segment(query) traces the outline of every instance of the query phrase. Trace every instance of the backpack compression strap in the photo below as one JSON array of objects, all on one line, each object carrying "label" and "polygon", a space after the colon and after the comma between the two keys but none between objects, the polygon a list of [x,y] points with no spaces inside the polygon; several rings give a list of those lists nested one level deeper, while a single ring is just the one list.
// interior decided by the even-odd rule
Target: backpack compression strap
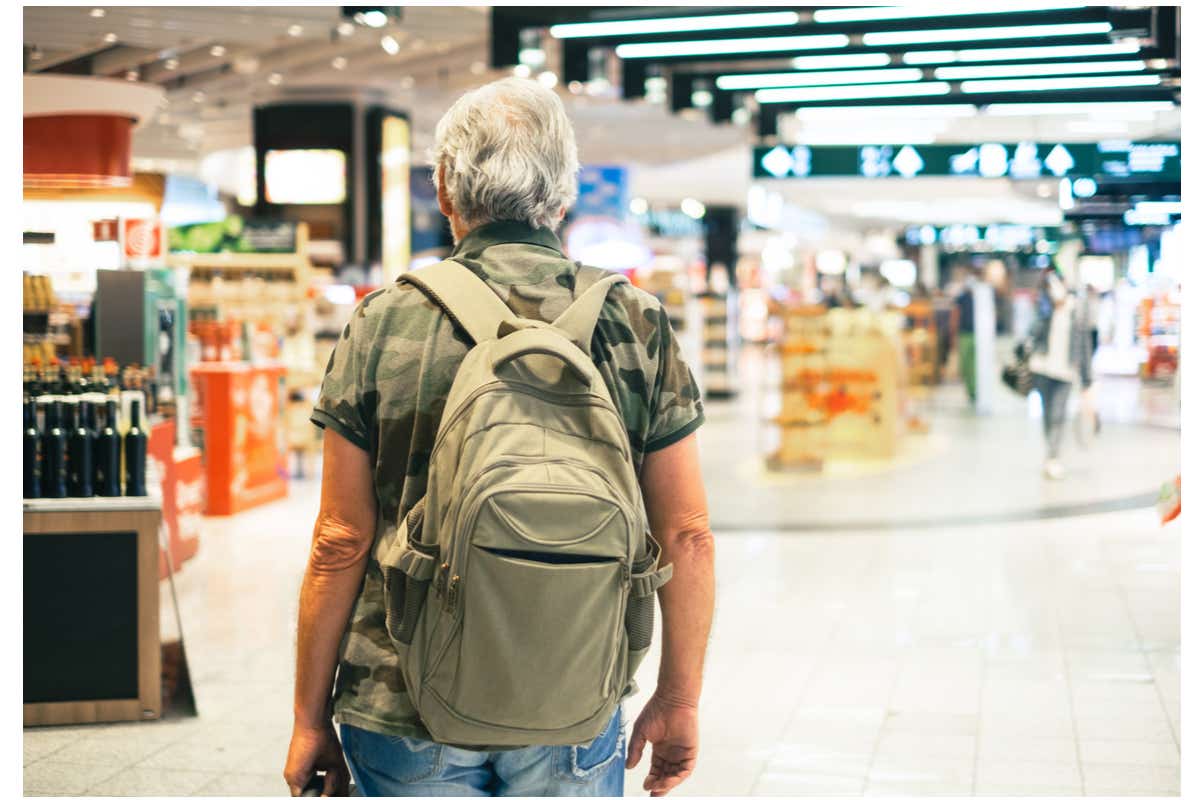
[{"label": "backpack compression strap", "polygon": [[454,261],[446,260],[402,275],[399,280],[413,284],[445,311],[452,321],[468,333],[476,345],[497,338],[500,325],[505,322],[516,324],[517,318],[504,302],[472,270]]},{"label": "backpack compression strap", "polygon": [[627,283],[628,279],[622,274],[613,274],[594,283],[555,320],[552,326],[565,335],[586,353],[590,353],[592,336],[597,322],[610,289],[620,283]]}]

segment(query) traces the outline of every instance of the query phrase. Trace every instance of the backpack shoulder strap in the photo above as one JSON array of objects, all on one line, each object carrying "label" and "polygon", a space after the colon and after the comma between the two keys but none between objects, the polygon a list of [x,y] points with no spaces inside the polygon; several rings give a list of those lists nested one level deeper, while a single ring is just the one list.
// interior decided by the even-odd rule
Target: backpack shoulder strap
[{"label": "backpack shoulder strap", "polygon": [[585,352],[590,352],[592,336],[598,319],[609,291],[615,285],[628,282],[627,278],[620,274],[613,274],[596,281],[554,321],[553,327],[566,336]]},{"label": "backpack shoulder strap", "polygon": [[402,275],[398,280],[413,284],[441,308],[460,327],[467,332],[477,345],[485,341],[497,338],[500,325],[506,321],[515,323],[516,317],[504,302],[471,270],[459,263],[451,260],[446,260]]}]

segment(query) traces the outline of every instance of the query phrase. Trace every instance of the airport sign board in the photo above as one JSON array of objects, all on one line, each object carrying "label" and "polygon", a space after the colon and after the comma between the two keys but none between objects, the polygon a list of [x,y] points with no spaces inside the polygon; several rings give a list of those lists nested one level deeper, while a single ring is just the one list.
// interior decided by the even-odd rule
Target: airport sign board
[{"label": "airport sign board", "polygon": [[830,177],[905,178],[941,176],[1024,179],[1076,177],[1179,181],[1181,145],[1179,141],[1107,141],[1098,143],[1037,143],[917,144],[834,146],[779,145],[754,147],[753,156],[753,178],[781,179]]}]

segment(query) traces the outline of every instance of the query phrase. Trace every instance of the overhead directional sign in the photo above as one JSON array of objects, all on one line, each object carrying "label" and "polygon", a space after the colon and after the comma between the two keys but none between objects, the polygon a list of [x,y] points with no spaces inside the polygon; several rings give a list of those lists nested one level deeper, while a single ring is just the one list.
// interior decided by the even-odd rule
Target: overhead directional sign
[{"label": "overhead directional sign", "polygon": [[827,146],[776,146],[754,148],[753,176],[757,178],[794,178],[817,177],[912,178],[930,176],[958,176],[1022,179],[1078,177],[1130,178],[1173,181],[1180,180],[1180,141],[1137,142],[1109,141],[1100,143],[1024,142],[1014,144],[992,143],[966,144]]}]

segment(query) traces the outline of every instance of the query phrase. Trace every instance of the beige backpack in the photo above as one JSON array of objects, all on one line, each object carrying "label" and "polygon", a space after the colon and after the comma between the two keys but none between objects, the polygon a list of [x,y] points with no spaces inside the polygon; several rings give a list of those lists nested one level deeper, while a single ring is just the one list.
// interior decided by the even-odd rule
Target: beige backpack
[{"label": "beige backpack", "polygon": [[658,568],[659,547],[651,537],[625,425],[589,352],[593,331],[610,287],[627,280],[621,275],[608,276],[588,288],[553,324],[519,318],[472,271],[450,260],[403,276],[438,304],[474,341],[449,391],[430,461],[426,496],[402,520],[394,540],[380,542],[377,557],[383,570],[388,632],[397,650],[409,695],[431,737],[443,743],[477,747],[584,744],[603,732],[622,697],[636,690],[631,678],[651,644],[656,589],[670,579],[670,566]]}]

